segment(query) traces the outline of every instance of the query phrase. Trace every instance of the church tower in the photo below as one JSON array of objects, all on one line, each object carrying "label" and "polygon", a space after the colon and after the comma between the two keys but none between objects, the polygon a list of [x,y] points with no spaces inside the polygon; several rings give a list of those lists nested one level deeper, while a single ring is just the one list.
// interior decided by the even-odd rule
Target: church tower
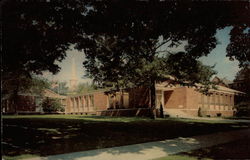
[{"label": "church tower", "polygon": [[71,91],[75,91],[77,86],[77,81],[76,72],[75,59],[73,56],[72,60],[72,64],[71,68],[72,66],[71,70],[72,69],[70,81],[70,89]]}]

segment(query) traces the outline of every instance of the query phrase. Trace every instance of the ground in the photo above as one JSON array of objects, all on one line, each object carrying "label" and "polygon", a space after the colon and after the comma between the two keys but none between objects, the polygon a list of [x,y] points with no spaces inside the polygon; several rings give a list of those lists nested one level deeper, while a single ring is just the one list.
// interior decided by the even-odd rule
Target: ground
[{"label": "ground", "polygon": [[126,145],[174,138],[179,137],[186,137],[195,135],[199,135],[223,131],[245,128],[249,128],[250,124],[225,121],[188,120],[182,119],[171,119],[173,118],[152,120],[147,118],[104,117],[75,115],[36,115],[32,116],[3,116],[3,126],[2,155],[9,159],[12,157],[16,160],[15,156],[33,156],[31,155],[44,156],[81,151],[102,148]]},{"label": "ground", "polygon": [[217,145],[212,147],[204,148],[188,152],[179,153],[179,154],[161,158],[154,160],[177,160],[175,159],[182,160],[195,160],[200,159],[204,160],[219,159],[250,159],[250,140],[248,137],[247,139],[237,140],[239,141],[234,141],[229,143]]}]

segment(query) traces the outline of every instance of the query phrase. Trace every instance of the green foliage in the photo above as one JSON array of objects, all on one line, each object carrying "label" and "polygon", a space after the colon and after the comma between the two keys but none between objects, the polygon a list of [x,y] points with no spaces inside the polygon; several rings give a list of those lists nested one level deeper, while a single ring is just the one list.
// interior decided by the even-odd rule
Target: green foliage
[{"label": "green foliage", "polygon": [[250,99],[250,64],[247,65],[247,63],[237,74],[234,81],[237,82],[237,81],[241,83],[242,83],[240,87],[236,89],[240,89],[238,90],[245,92]]},{"label": "green foliage", "polygon": [[46,112],[50,113],[52,112],[56,112],[61,111],[59,112],[64,112],[64,109],[59,101],[60,100],[55,99],[47,98],[43,100],[42,105],[43,111]]},{"label": "green foliage", "polygon": [[248,25],[244,24],[242,25],[235,26],[231,31],[230,34],[230,43],[227,47],[227,56],[232,60],[236,59],[237,60],[240,62],[239,65],[242,69],[243,68],[250,64],[250,28]]},{"label": "green foliage", "polygon": [[51,90],[52,90],[57,93],[59,94],[66,95],[69,91],[69,87],[67,87],[67,82],[50,82],[51,84],[51,88],[50,86]]},{"label": "green foliage", "polygon": [[6,160],[18,160],[22,159],[35,158],[39,157],[39,155],[31,154],[21,154],[23,155],[13,156],[3,156],[3,159]]},{"label": "green foliage", "polygon": [[38,77],[33,76],[33,77],[30,84],[29,85],[29,92],[34,94],[41,95],[42,95],[42,94],[45,88],[46,89],[50,87],[50,84],[48,80],[44,78]]},{"label": "green foliage", "polygon": [[78,84],[76,88],[76,92],[80,94],[80,93],[84,93],[96,90],[97,88],[98,87],[93,84],[89,85],[91,84],[85,83],[81,83],[79,84]]},{"label": "green foliage", "polygon": [[[27,77],[20,74],[21,75],[17,75],[8,77],[8,80],[3,80],[2,86],[2,90],[3,98],[9,99],[13,99],[16,98],[17,94],[20,93],[30,93],[36,95],[42,95],[42,94],[44,90],[45,89],[50,87],[50,84],[48,80],[40,77],[35,76]],[[6,73],[5,75],[7,75]]]},{"label": "green foliage", "polygon": [[[199,61],[189,54],[184,52],[178,52],[178,53],[170,55],[167,61],[169,72],[169,74],[174,76],[176,78],[175,83],[191,86],[196,86],[200,91],[204,92],[208,92],[208,90],[212,87],[214,87],[214,83],[210,81],[211,77],[217,73],[217,72],[213,70],[214,66],[210,66],[204,65]],[[203,85],[198,85],[201,84]]]},{"label": "green foliage", "polygon": [[250,100],[246,101],[243,101],[237,104],[235,107],[237,111],[236,112],[236,116],[239,117],[250,117]]},{"label": "green foliage", "polygon": [[[228,56],[239,60],[241,65],[249,62],[249,30],[245,31],[250,25],[250,21],[249,2],[245,1],[237,2],[232,1],[226,2],[209,2],[181,1],[177,2],[169,1],[146,1],[140,2],[132,0],[125,1],[121,0],[85,1],[74,0],[70,1],[50,2],[46,2],[42,1],[37,3],[11,0],[7,0],[2,3],[3,38],[1,74],[5,89],[4,94],[7,92],[12,95],[16,95],[19,90],[26,87],[23,82],[31,78],[31,74],[40,74],[46,70],[56,74],[60,69],[54,61],[61,61],[66,57],[66,52],[71,44],[76,44],[76,49],[83,51],[86,55],[86,60],[84,64],[90,77],[93,77],[97,84],[101,86],[110,86],[117,89],[117,88],[142,84],[140,76],[144,76],[146,82],[157,80],[159,74],[158,65],[155,65],[156,54],[160,46],[166,46],[167,49],[178,46],[183,42],[188,42],[185,46],[185,54],[189,54],[190,58],[190,65],[194,64],[192,59],[196,59],[202,56],[209,54],[212,49],[216,47],[217,42],[215,35],[217,29],[221,29],[227,26],[232,26],[230,43],[227,49]],[[172,72],[183,78],[183,73]],[[161,53],[166,56],[170,51],[166,50]],[[185,67],[183,72],[189,71]],[[162,37],[162,41],[158,40]],[[149,77],[148,73],[152,73]]]},{"label": "green foliage", "polygon": [[[3,97],[16,97],[18,92],[29,89],[32,82],[32,75],[42,74],[42,71],[49,71],[56,74],[60,69],[54,61],[60,61],[65,58],[66,54],[65,54],[69,47],[72,36],[72,29],[69,20],[73,20],[70,15],[76,16],[77,13],[68,12],[67,5],[64,3],[54,3],[40,2],[36,3],[19,1],[8,0],[1,3],[2,21],[3,21],[2,26],[3,30],[1,66],[1,80],[3,84]],[[57,12],[60,6],[66,10],[60,12]]]}]

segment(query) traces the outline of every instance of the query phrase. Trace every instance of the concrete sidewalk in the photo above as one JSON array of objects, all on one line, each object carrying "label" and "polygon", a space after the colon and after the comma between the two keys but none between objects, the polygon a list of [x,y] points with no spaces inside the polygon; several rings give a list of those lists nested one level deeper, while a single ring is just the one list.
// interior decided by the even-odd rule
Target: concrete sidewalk
[{"label": "concrete sidewalk", "polygon": [[117,147],[109,148],[93,150],[56,155],[45,157],[30,158],[25,160],[128,160],[132,159],[137,160],[149,160],[167,156],[173,154],[212,146],[229,142],[241,139],[250,138],[250,129],[243,129],[245,130],[240,130],[224,132],[220,132],[212,134],[206,135],[196,136],[183,138],[183,137],[168,140],[153,142],[146,143]]}]

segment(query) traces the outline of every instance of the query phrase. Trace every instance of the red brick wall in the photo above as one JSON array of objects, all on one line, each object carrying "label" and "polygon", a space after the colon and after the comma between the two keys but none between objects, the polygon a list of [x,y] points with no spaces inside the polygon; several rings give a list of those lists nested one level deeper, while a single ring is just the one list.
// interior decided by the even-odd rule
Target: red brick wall
[{"label": "red brick wall", "polygon": [[107,97],[108,99],[107,95],[103,94],[105,93],[100,92],[98,93],[94,93],[94,105],[97,111],[98,110],[106,110],[108,108],[107,103]]},{"label": "red brick wall", "polygon": [[150,103],[149,89],[145,87],[136,87],[138,88],[130,89],[129,92],[129,107],[132,108],[144,107],[148,107]]},{"label": "red brick wall", "polygon": [[193,109],[197,109],[197,111],[199,107],[198,106],[198,105],[200,94],[197,90],[196,92],[194,88],[188,88],[187,86],[186,91],[186,98],[187,102],[186,104],[186,108]]},{"label": "red brick wall", "polygon": [[198,114],[198,109],[188,109],[186,110],[181,110],[184,112],[189,115],[194,116],[196,116],[197,118]]},{"label": "red brick wall", "polygon": [[35,111],[36,106],[35,105],[35,98],[32,96],[19,96],[18,103],[18,111]]},{"label": "red brick wall", "polygon": [[100,112],[98,114],[102,116],[122,116],[131,117],[135,116],[142,117],[149,117],[150,115],[150,109],[148,108],[132,108],[130,109],[113,109]]},{"label": "red brick wall", "polygon": [[165,91],[164,94],[165,104],[165,108],[174,108],[178,109],[179,107],[181,110],[181,105],[183,109],[184,107],[185,109],[187,100],[186,93],[186,88],[184,87],[180,87],[182,88],[177,88],[172,91]]},{"label": "red brick wall", "polygon": [[[6,106],[3,106],[6,108],[5,111],[6,112],[14,112],[16,107],[17,111],[26,111],[30,112],[35,111],[36,106],[35,103],[35,97],[31,96],[23,96],[19,95],[17,100],[17,104],[14,104],[14,102],[9,100],[4,103]],[[8,108],[7,106],[8,105]]]},{"label": "red brick wall", "polygon": [[210,115],[212,117],[216,117],[217,115],[217,113],[221,113],[222,118],[223,117],[227,117],[235,115],[234,114],[233,110],[227,110],[225,111],[207,111],[207,115]]}]

